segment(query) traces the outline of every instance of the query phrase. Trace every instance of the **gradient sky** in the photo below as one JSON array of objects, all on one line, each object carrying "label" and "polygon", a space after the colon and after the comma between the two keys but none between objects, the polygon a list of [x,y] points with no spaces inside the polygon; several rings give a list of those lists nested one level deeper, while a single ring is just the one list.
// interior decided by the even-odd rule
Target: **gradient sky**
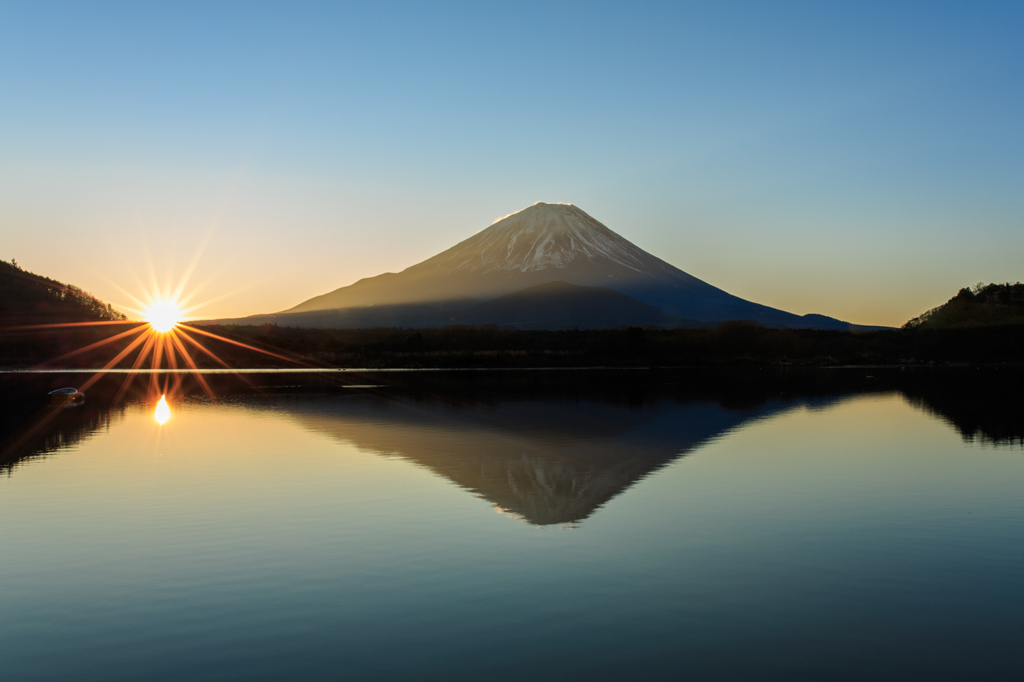
[{"label": "gradient sky", "polygon": [[898,325],[977,282],[1024,280],[1024,3],[588,3],[163,3],[4,3],[0,9],[0,258],[81,287],[116,305],[131,303],[118,287],[137,293],[151,261],[159,276],[177,279],[208,236],[193,282],[209,282],[198,298],[218,298],[198,315],[227,316],[277,311],[367,276],[403,269],[453,245],[501,217],[537,201],[572,202],[634,243],[697,277],[744,298],[798,313],[823,313],[855,322]]}]

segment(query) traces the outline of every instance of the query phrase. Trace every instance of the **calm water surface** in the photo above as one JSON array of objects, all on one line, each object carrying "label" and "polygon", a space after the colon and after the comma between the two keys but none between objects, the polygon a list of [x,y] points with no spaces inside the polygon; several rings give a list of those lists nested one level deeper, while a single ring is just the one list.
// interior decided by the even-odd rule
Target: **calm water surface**
[{"label": "calm water surface", "polygon": [[7,401],[0,496],[0,678],[14,680],[547,679],[1021,679],[1024,675],[1024,461],[1018,375],[871,375],[860,373],[805,379],[736,376],[551,379],[531,383],[437,378],[416,386],[382,377],[333,379],[277,376],[255,386],[216,384],[214,401],[184,386],[169,398],[171,418],[161,425],[154,418],[155,402],[141,395],[114,403],[116,383],[91,391],[82,406],[55,411],[34,397],[72,378],[0,377]]}]

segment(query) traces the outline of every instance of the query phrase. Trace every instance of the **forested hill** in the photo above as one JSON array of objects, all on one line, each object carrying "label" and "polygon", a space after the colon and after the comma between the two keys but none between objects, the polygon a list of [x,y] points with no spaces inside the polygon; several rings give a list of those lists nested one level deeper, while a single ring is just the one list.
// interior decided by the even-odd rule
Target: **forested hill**
[{"label": "forested hill", "polygon": [[1024,324],[1024,284],[1018,282],[1014,284],[979,284],[972,288],[963,288],[946,303],[929,311],[907,322],[903,328],[939,329]]},{"label": "forested hill", "polygon": [[106,303],[77,287],[23,270],[13,260],[9,262],[0,261],[0,325],[5,326],[107,320],[125,320],[125,316]]}]

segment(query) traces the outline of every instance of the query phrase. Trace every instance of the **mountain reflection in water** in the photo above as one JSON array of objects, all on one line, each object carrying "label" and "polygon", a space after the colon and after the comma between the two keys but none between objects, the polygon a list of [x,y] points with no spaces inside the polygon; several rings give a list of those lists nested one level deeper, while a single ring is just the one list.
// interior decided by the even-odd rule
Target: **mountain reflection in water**
[{"label": "mountain reflection in water", "polygon": [[[422,375],[397,382],[394,374],[351,378],[334,375],[267,375],[260,378],[258,390],[227,377],[217,378],[217,394],[228,400],[244,400],[255,409],[281,410],[307,429],[382,455],[401,457],[437,473],[492,504],[499,510],[537,525],[577,523],[646,476],[733,429],[801,406],[820,407],[850,396],[898,391],[912,404],[953,424],[967,441],[1020,445],[1024,436],[1024,419],[1015,374],[948,370],[912,372],[870,370],[842,373],[733,373],[543,374],[525,381],[519,376]],[[49,383],[67,381],[59,376],[8,375],[5,379],[5,402],[0,423],[0,466],[10,474],[20,462],[53,454],[109,426],[124,411],[124,404],[112,404],[117,382],[99,382],[82,405],[65,410],[18,397],[22,394],[44,395]],[[361,390],[346,390],[345,381]]]},{"label": "mountain reflection in water", "polygon": [[713,402],[679,402],[666,398],[641,407],[590,400],[511,400],[488,404],[473,402],[455,405],[401,398],[383,399],[320,398],[291,400],[280,406],[303,426],[376,453],[402,457],[437,473],[494,504],[496,508],[537,525],[567,524],[579,521],[647,475],[722,434],[745,423],[805,404],[804,400],[773,401],[748,409],[727,409]]}]

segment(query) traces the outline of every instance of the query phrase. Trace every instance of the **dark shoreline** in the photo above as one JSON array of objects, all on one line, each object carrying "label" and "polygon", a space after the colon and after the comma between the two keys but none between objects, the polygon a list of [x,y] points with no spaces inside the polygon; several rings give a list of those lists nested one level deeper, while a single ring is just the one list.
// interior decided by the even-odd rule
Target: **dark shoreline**
[{"label": "dark shoreline", "polygon": [[[945,329],[907,329],[866,332],[772,329],[746,323],[725,323],[713,329],[680,329],[664,330],[634,327],[620,329],[551,331],[503,330],[496,327],[446,327],[422,329],[315,329],[271,326],[203,326],[202,330],[226,340],[201,335],[202,344],[229,366],[257,369],[316,368],[431,370],[453,369],[658,368],[792,366],[819,367],[891,367],[971,365],[1014,366],[1024,365],[1024,325],[1014,325]],[[0,364],[12,369],[36,367],[102,368],[131,342],[124,338],[66,358],[60,357],[109,338],[120,332],[120,325],[101,327],[58,330],[8,330],[0,333]],[[192,350],[193,359],[200,370],[224,366],[206,355]],[[115,367],[129,368],[134,360],[133,352]]]},{"label": "dark shoreline", "polygon": [[0,366],[0,375],[22,375],[101,374],[120,375],[132,374],[185,375],[306,374],[310,375],[323,374],[407,373],[510,372],[641,372],[664,371],[672,372],[741,370],[746,371],[769,370],[781,371],[790,370],[835,370],[839,371],[860,370],[917,370],[942,369],[1017,370],[1024,369],[1024,361],[988,363],[981,362],[947,363],[863,364],[837,365],[798,363],[647,366],[568,366],[502,367],[477,366],[473,367],[320,367],[310,368],[290,366],[242,366],[229,369],[210,367],[195,369],[141,368],[137,369],[92,367],[71,367],[49,366],[37,369],[32,366]]}]

